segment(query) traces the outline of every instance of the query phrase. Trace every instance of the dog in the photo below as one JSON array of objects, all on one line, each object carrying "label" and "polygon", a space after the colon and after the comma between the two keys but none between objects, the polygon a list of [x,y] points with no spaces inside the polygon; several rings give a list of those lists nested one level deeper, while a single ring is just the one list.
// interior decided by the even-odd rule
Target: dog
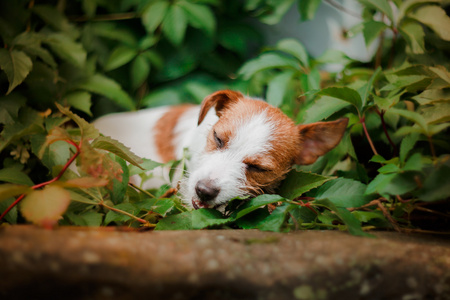
[{"label": "dog", "polygon": [[168,106],[108,115],[100,118],[93,123],[101,133],[118,140],[129,147],[137,155],[164,163],[173,160],[181,159],[186,148],[189,156],[187,164],[187,175],[181,182],[180,194],[186,205],[195,208],[217,208],[224,205],[230,200],[236,197],[252,196],[274,192],[294,164],[305,165],[314,163],[318,158],[337,146],[344,134],[349,120],[345,118],[334,121],[320,122],[303,125],[297,125],[279,109],[262,100],[248,97],[239,92],[230,90],[221,90],[206,97],[200,106],[187,104],[176,106]]}]

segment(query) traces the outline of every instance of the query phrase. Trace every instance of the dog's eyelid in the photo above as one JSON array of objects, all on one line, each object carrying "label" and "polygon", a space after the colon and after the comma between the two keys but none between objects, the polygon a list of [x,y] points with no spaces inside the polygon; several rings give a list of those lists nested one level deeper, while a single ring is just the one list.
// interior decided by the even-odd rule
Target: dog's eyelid
[{"label": "dog's eyelid", "polygon": [[255,172],[265,172],[270,171],[270,170],[260,165],[250,163],[246,163],[247,169],[247,170]]},{"label": "dog's eyelid", "polygon": [[218,137],[216,132],[215,129],[213,133],[215,142],[218,148],[220,149],[224,147],[224,143],[223,140]]}]

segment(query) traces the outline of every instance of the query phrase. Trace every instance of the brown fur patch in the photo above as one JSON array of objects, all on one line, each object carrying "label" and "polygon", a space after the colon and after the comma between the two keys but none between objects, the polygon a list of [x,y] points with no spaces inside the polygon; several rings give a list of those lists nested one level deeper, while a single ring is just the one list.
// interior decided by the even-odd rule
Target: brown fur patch
[{"label": "brown fur patch", "polygon": [[193,107],[193,105],[187,104],[186,105],[174,106],[169,109],[156,123],[154,129],[154,138],[158,153],[164,163],[172,160],[176,159],[175,153],[175,149],[174,140],[176,136],[174,130],[180,118],[189,108]]},{"label": "brown fur patch", "polygon": [[281,110],[261,101],[247,98],[243,98],[222,109],[220,119],[213,127],[208,136],[206,151],[221,151],[217,146],[214,136],[214,131],[224,144],[222,149],[226,149],[229,143],[233,138],[242,122],[256,115],[266,111],[268,119],[267,121],[273,123],[275,127],[272,138],[271,145],[271,150],[263,154],[244,158],[244,164],[256,166],[263,170],[253,170],[250,167],[246,172],[247,185],[249,193],[256,195],[266,192],[272,192],[290,169],[295,159],[300,140],[300,134],[293,121],[286,116]]}]

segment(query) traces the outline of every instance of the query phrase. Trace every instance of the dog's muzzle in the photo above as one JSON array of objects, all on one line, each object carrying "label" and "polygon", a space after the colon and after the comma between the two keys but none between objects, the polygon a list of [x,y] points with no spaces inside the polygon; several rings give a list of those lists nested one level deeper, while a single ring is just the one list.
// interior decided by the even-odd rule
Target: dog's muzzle
[{"label": "dog's muzzle", "polygon": [[192,200],[192,203],[195,209],[202,208],[208,208],[210,205],[212,201],[214,201],[220,192],[220,189],[213,180],[208,179],[205,179],[198,181],[195,187],[195,191],[199,201],[197,204],[195,200]]}]

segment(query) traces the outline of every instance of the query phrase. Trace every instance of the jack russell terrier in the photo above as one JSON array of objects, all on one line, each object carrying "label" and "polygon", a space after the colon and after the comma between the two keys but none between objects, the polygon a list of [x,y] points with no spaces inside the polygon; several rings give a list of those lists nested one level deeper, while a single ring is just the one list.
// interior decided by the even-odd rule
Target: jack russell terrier
[{"label": "jack russell terrier", "polygon": [[272,193],[294,164],[305,165],[314,163],[317,159],[335,147],[340,141],[347,127],[348,119],[326,122],[320,122],[304,125],[297,125],[278,109],[261,100],[247,97],[239,92],[224,89],[206,97],[200,106],[192,105],[169,106],[108,115],[97,120],[94,124],[102,133],[120,141],[129,147],[137,155],[163,163],[182,158],[186,147],[190,156],[187,166],[187,177],[182,180],[180,192],[186,205],[196,208],[216,208],[239,196],[254,196],[265,193]]}]

